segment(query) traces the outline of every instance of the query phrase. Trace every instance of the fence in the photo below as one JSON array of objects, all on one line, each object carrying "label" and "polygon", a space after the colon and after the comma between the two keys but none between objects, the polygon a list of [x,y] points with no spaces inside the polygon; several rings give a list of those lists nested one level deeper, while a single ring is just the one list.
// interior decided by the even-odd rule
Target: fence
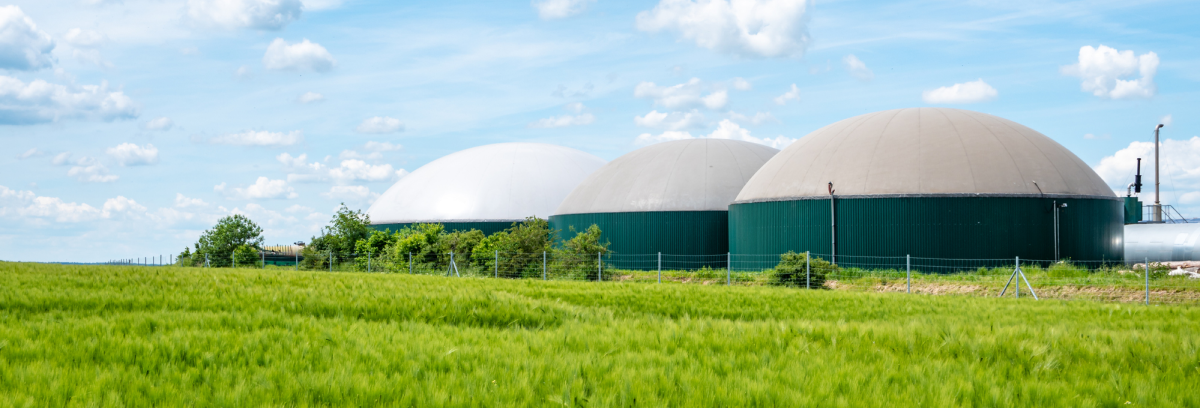
[{"label": "fence", "polygon": [[[951,259],[902,256],[880,257],[819,254],[797,254],[789,261],[781,263],[781,255],[720,254],[712,255],[636,254],[577,254],[550,251],[538,253],[507,253],[503,252],[378,254],[320,253],[307,257],[296,254],[260,253],[257,259],[200,260],[193,266],[285,269],[336,272],[400,273],[482,278],[689,283],[708,285],[774,285],[804,288],[876,292],[1027,297],[1041,299],[1086,299],[1103,301],[1166,304],[1200,304],[1200,263],[1140,263],[1129,265],[1119,261],[1063,261],[1024,259]],[[115,261],[109,263],[153,266],[173,264],[171,256],[158,256]]]}]

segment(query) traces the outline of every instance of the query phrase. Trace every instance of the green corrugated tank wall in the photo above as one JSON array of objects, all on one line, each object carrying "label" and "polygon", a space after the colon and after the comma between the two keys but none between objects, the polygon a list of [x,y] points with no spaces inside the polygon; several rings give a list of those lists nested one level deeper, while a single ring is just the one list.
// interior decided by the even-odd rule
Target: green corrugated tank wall
[{"label": "green corrugated tank wall", "polygon": [[[1123,202],[1114,199],[1018,197],[894,197],[890,198],[836,198],[837,226],[837,255],[845,261],[855,256],[901,257],[905,256],[956,259],[1009,259],[1054,260],[1053,203],[1068,204],[1059,213],[1060,254],[1062,259],[1120,261],[1123,257]],[[826,256],[831,253],[830,199],[799,200],[741,203],[730,205],[729,241],[731,253],[772,255],[791,251],[809,251]]]},{"label": "green corrugated tank wall", "polygon": [[1142,205],[1137,197],[1124,197],[1124,224],[1134,224],[1142,221],[1143,215]]},{"label": "green corrugated tank wall", "polygon": [[729,236],[728,225],[729,219],[727,211],[660,211],[656,212],[624,212],[553,215],[549,221],[552,229],[558,230],[560,240],[572,238],[571,228],[580,233],[595,223],[602,231],[601,241],[608,241],[613,255],[609,261],[615,268],[648,270],[657,268],[657,253],[663,253],[663,269],[696,269],[704,266],[724,268]]},{"label": "green corrugated tank wall", "polygon": [[[458,230],[465,231],[475,229],[482,231],[486,236],[510,228],[516,222],[518,223],[523,221],[482,221],[460,222],[441,222],[431,221],[430,224],[443,224],[445,231],[454,231]],[[415,223],[391,223],[387,224],[372,224],[371,228],[377,230],[390,230],[394,232],[414,224]]]}]

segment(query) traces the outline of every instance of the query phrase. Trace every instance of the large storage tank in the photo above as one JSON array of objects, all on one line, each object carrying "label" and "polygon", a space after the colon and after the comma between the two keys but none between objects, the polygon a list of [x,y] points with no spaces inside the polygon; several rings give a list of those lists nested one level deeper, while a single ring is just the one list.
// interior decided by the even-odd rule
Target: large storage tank
[{"label": "large storage tank", "polygon": [[449,230],[478,229],[488,234],[505,229],[529,216],[548,218],[574,187],[606,162],[583,151],[554,145],[535,143],[501,143],[466,149],[435,160],[419,168],[397,182],[377,199],[367,211],[373,228],[397,230],[413,223],[442,223]]},{"label": "large storage tank", "polygon": [[[637,263],[619,256],[632,254],[713,255],[723,266],[724,256],[728,249],[728,207],[749,178],[769,159],[777,153],[776,149],[742,141],[718,139],[691,139],[656,144],[633,151],[614,160],[592,174],[567,197],[550,220],[552,228],[560,230],[561,237],[568,239],[573,236],[571,228],[580,233],[595,223],[603,231],[602,239],[611,242],[610,249],[618,255],[613,262],[626,261],[619,267],[646,268],[656,266],[654,262]],[[695,268],[701,265],[699,258],[671,258],[667,267],[685,267],[682,263],[690,261]]]},{"label": "large storage tank", "polygon": [[[776,254],[791,250],[843,256],[911,256],[958,259],[1055,259],[1056,237],[1061,258],[1080,260],[1122,260],[1123,203],[1092,169],[1064,147],[1036,131],[1011,121],[979,112],[942,108],[912,108],[877,112],[840,121],[809,134],[776,155],[749,180],[730,209],[730,247],[735,254]],[[835,193],[831,207],[830,182]]]},{"label": "large storage tank", "polygon": [[1200,224],[1192,223],[1178,223],[1174,224],[1160,223],[1125,224],[1124,229],[1125,244],[1124,249],[1125,261],[1130,264],[1148,261],[1153,262],[1194,261],[1200,260]]}]

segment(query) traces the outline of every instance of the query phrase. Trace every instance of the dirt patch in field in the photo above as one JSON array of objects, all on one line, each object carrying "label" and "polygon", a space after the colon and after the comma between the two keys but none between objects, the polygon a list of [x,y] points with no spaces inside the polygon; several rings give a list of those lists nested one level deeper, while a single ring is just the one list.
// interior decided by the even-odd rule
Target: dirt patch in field
[{"label": "dirt patch in field", "polygon": [[[1039,286],[1035,285],[1034,289],[1039,299],[1089,300],[1136,303],[1145,301],[1146,293],[1144,288],[1113,286],[1065,285]],[[913,281],[912,286],[912,293],[917,294],[942,295],[964,295],[998,297],[1003,287],[1000,283],[977,284],[958,282],[931,282]],[[825,287],[835,290],[865,291],[883,293],[908,292],[907,282],[901,280],[897,281],[875,282],[868,284],[845,282],[831,280],[826,282]],[[1150,293],[1151,303],[1200,303],[1200,291],[1180,288],[1151,288]],[[1028,290],[1023,284],[1021,290],[1022,297],[1029,296]],[[1014,296],[1014,288],[1010,286],[1004,296]]]}]

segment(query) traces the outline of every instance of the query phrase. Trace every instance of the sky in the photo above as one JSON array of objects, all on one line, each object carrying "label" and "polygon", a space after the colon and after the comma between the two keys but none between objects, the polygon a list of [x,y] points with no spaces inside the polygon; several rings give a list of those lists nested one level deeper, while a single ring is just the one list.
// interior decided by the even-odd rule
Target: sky
[{"label": "sky", "polygon": [[425,163],[462,149],[498,142],[539,142],[568,146],[610,160],[650,143],[694,137],[733,138],[779,147],[841,119],[885,109],[942,106],[980,111],[1022,123],[1058,141],[1090,165],[1121,195],[1132,180],[1136,158],[1153,158],[1153,127],[1162,122],[1162,200],[1192,218],[1200,211],[1200,73],[1200,4],[1193,1],[891,1],[663,0],[659,1],[553,0],[478,2],[327,0],[0,0],[0,260],[88,262],[176,254],[224,215],[245,214],[263,227],[266,244],[287,244],[316,236],[340,204],[364,210],[393,183]]}]

